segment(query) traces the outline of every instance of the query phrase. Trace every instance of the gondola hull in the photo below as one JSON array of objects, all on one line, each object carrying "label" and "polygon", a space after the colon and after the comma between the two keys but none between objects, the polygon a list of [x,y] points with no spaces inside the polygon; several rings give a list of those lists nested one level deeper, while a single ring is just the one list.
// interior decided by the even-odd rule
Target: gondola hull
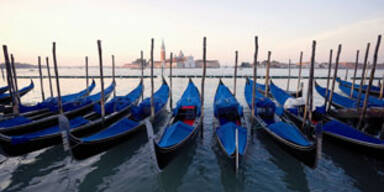
[{"label": "gondola hull", "polygon": [[[18,91],[19,96],[21,97],[23,96],[32,90],[34,87],[33,81],[31,81],[30,85],[27,86],[19,90]],[[11,94],[4,94],[4,95],[0,97],[0,104],[6,105],[4,104],[9,104],[13,101],[12,100]]]},{"label": "gondola hull", "polygon": [[343,137],[327,132],[323,132],[323,138],[325,142],[332,142],[332,143],[340,145],[350,150],[375,158],[375,159],[384,160],[384,145],[374,145],[367,143],[355,140],[353,140]]}]

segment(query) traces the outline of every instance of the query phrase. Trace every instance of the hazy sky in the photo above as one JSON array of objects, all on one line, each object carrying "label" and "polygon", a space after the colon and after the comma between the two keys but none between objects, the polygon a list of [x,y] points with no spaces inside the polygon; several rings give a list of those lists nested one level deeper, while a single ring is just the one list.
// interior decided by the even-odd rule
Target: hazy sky
[{"label": "hazy sky", "polygon": [[[272,0],[242,0],[232,1],[222,0],[218,1],[200,0],[187,1],[167,0],[112,0],[106,1],[86,0],[0,0],[0,44],[8,44],[10,52],[14,53],[17,61],[36,64],[38,56],[51,56],[52,41],[56,41],[59,65],[84,65],[84,56],[89,55],[91,65],[97,65],[97,53],[96,40],[101,39],[103,43],[103,48],[106,65],[110,65],[110,55],[115,53],[117,65],[132,61],[139,56],[140,50],[144,50],[145,57],[149,57],[150,38],[155,38],[155,59],[160,57],[160,50],[161,40],[164,39],[168,55],[170,50],[177,53],[181,50],[187,55],[192,55],[197,59],[202,58],[202,39],[204,35],[208,37],[207,59],[218,59],[222,65],[233,65],[234,55],[234,50],[239,50],[240,61],[251,61],[254,50],[253,39],[255,35],[259,35],[260,54],[259,59],[265,59],[267,50],[272,50],[272,59],[287,61],[290,57],[294,61],[298,61],[299,51],[304,50],[305,60],[309,60],[311,42],[314,38],[318,43],[316,61],[326,61],[330,47],[336,49],[339,42],[343,44],[342,60],[353,61],[355,56],[356,49],[365,49],[366,43],[370,41],[375,45],[378,34],[384,34],[384,0],[335,0],[331,1],[287,0],[276,1]],[[384,42],[381,48],[379,62],[384,62]],[[3,55],[0,53],[0,61],[3,62]]]}]

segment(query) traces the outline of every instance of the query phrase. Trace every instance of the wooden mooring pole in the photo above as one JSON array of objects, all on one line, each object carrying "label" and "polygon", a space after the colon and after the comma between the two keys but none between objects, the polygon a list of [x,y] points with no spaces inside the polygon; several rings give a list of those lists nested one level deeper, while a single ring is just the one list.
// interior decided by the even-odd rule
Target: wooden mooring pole
[{"label": "wooden mooring pole", "polygon": [[325,95],[326,95],[324,104],[325,108],[326,109],[327,109],[327,105],[329,98],[329,88],[330,78],[332,66],[333,53],[333,49],[330,49],[329,60],[328,67],[327,80],[326,91]]},{"label": "wooden mooring pole", "polygon": [[339,60],[341,52],[342,46],[343,45],[339,44],[337,53],[336,57],[334,73],[332,82],[332,86],[330,94],[329,102],[328,102],[329,104],[328,105],[327,112],[329,112],[331,108],[333,97],[335,86],[337,75],[338,68],[339,64]]},{"label": "wooden mooring pole", "polygon": [[357,104],[356,108],[360,108],[360,103],[362,92],[363,87],[365,80],[365,74],[367,73],[365,73],[367,66],[369,53],[370,47],[370,43],[367,43],[366,52],[365,54],[363,67],[362,74],[362,78],[360,82],[358,97],[356,97],[360,99],[357,99]]},{"label": "wooden mooring pole", "polygon": [[357,50],[356,54],[356,58],[355,63],[353,76],[352,83],[352,85],[350,93],[350,98],[352,98],[355,87],[355,82],[357,70],[359,58],[359,52],[361,51]]},{"label": "wooden mooring pole", "polygon": [[266,69],[265,84],[265,97],[268,97],[269,89],[269,81],[270,67],[271,51],[268,51],[267,65]]},{"label": "wooden mooring pole", "polygon": [[154,40],[152,37],[151,42],[151,50],[150,55],[151,53],[150,57],[151,61],[151,97],[150,101],[151,105],[151,119],[154,120],[155,113],[154,104],[154,83],[153,76],[154,60],[153,54],[154,46]]},{"label": "wooden mooring pole", "polygon": [[301,84],[302,67],[303,52],[302,50],[300,53],[299,66],[299,70],[298,79],[296,91],[296,97],[299,97],[299,95]]},{"label": "wooden mooring pole", "polygon": [[101,40],[97,40],[98,51],[99,59],[100,78],[101,84],[101,93],[100,102],[101,112],[102,120],[104,123],[105,119],[105,110],[104,99],[105,95],[104,90],[104,85],[103,68],[102,50],[102,47]]},{"label": "wooden mooring pole", "polygon": [[377,41],[374,53],[373,61],[373,65],[371,71],[370,77],[366,93],[365,94],[364,102],[363,106],[363,110],[360,116],[358,127],[358,129],[362,129],[363,119],[364,121],[368,105],[368,101],[370,93],[370,90],[372,86],[375,72],[377,63],[378,56],[378,52],[380,47],[381,39],[381,35],[378,35]]},{"label": "wooden mooring pole", "polygon": [[46,61],[48,76],[49,80],[50,94],[52,98],[53,96],[53,90],[51,76],[49,63],[49,59],[50,58],[46,57]]},{"label": "wooden mooring pole", "polygon": [[[205,122],[204,121],[204,102],[205,86],[206,68],[206,42],[207,40],[205,36],[203,39],[203,74],[201,84],[201,116],[202,122]],[[203,124],[205,123],[203,123],[201,125],[201,132],[200,134],[202,139],[204,136],[204,128]]]},{"label": "wooden mooring pole", "polygon": [[235,54],[235,61],[234,76],[234,83],[233,94],[236,98],[237,83],[237,76],[238,60],[238,52],[236,49]]},{"label": "wooden mooring pole", "polygon": [[41,62],[41,58],[42,57],[38,56],[38,63],[39,75],[40,83],[41,91],[42,101],[46,100],[45,99],[44,88],[42,76],[42,71]]}]

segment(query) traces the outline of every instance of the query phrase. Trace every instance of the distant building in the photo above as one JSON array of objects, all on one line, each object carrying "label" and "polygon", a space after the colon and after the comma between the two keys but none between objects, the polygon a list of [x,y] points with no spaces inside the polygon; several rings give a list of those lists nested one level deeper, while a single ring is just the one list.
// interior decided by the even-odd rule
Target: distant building
[{"label": "distant building", "polygon": [[[220,66],[220,64],[218,60],[206,60],[207,69],[208,68],[219,68]],[[203,60],[195,60],[195,64],[197,68],[202,68],[203,66]]]}]

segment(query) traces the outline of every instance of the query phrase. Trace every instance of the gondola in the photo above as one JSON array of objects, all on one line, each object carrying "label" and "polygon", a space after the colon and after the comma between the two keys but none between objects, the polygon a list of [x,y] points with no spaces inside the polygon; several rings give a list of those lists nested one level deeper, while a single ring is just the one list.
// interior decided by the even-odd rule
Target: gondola
[{"label": "gondola", "polygon": [[[303,84],[301,84],[301,87],[299,91],[298,92],[294,91],[287,91],[288,94],[293,97],[302,97],[302,94]],[[260,92],[264,93],[265,91],[265,86],[264,84],[256,83],[256,88],[258,92]],[[269,91],[268,96],[269,97],[273,97]]]},{"label": "gondola", "polygon": [[[368,103],[371,105],[369,106],[380,107],[384,107],[384,100],[373,96],[369,96],[368,99]],[[350,97],[352,88],[350,87],[344,86],[341,82],[339,85],[339,89],[345,94]],[[352,96],[355,100],[356,99],[359,97],[359,92],[357,90],[353,90],[352,92]],[[365,98],[365,94],[364,93],[360,95],[360,101],[363,102]]]},{"label": "gondola", "polygon": [[[34,84],[32,80],[31,81],[29,85],[22,88],[18,90],[18,95],[21,97],[28,93],[29,92],[34,88]],[[0,95],[0,104],[8,104],[12,102],[12,98],[10,93],[3,93],[1,94]]]},{"label": "gondola", "polygon": [[[109,126],[95,133],[83,135],[84,134],[79,135],[68,133],[68,138],[73,157],[79,160],[87,158],[93,155],[101,152],[122,142],[130,135],[136,132],[145,130],[145,125],[146,121],[151,120],[155,120],[150,118],[151,108],[151,103],[150,98],[146,98],[137,106],[131,106],[130,113]],[[169,87],[163,77],[163,82],[161,87],[155,92],[154,96],[154,100],[155,118],[163,111],[165,110],[166,106],[169,96]]]},{"label": "gondola", "polygon": [[[47,127],[56,125],[58,118],[58,111],[57,106],[50,106],[49,112],[37,115],[32,117],[18,116],[14,117],[4,120],[0,121],[0,133],[11,135],[21,134],[33,131],[42,129]],[[77,100],[63,104],[63,108],[64,114],[69,118],[75,117],[86,113],[93,109],[94,105],[100,102],[101,94],[99,91],[99,93]],[[115,84],[113,81],[110,86],[105,89],[104,99],[106,100],[108,98],[115,88]]]},{"label": "gondola", "polygon": [[[42,112],[42,111],[47,110],[51,106],[57,106],[57,97],[51,97],[49,98],[48,98],[43,101],[31,106],[29,106],[21,104],[19,106],[19,112],[23,114],[27,114],[30,115]],[[80,91],[80,92],[75,93],[62,96],[62,103],[65,103],[73,101],[77,99],[84,98],[82,97],[88,96],[88,94],[92,92],[95,87],[95,81],[93,80],[90,86],[85,89]]]},{"label": "gondola", "polygon": [[[344,96],[334,92],[333,95],[332,101],[332,105],[337,109],[342,109],[346,108],[348,109],[352,108],[356,108],[357,104],[357,101]],[[330,98],[330,90],[327,91],[326,88],[321,87],[316,81],[315,83],[315,88],[318,93],[324,98],[328,97],[328,101]],[[362,107],[363,103],[364,102],[360,102],[360,107]]]},{"label": "gondola", "polygon": [[[372,85],[370,91],[370,95],[375,96],[379,96],[380,94],[381,87]],[[336,78],[336,81],[339,82],[340,85],[345,87],[352,88],[352,83],[347,81],[341,80],[340,78]],[[368,85],[363,85],[362,90],[363,94],[364,93],[367,91]],[[358,91],[360,87],[360,85],[358,84],[354,84],[354,89]]]},{"label": "gondola", "polygon": [[[83,134],[95,132],[101,129],[102,127],[110,125],[128,113],[131,107],[137,103],[143,91],[142,80],[137,87],[128,94],[124,96],[117,96],[113,98],[105,104],[105,116],[103,120],[101,117],[100,104],[96,104],[93,110],[86,114],[69,119],[70,129],[69,131],[74,134]],[[3,154],[9,156],[15,156],[25,154],[29,152],[47,147],[53,145],[58,144],[62,141],[61,136],[61,131],[59,125],[55,125],[44,129],[37,130],[22,134],[14,134],[12,135],[0,134],[0,144]]]},{"label": "gondola", "polygon": [[[255,91],[255,114],[252,114],[253,116],[268,134],[284,149],[290,153],[295,157],[311,168],[315,168],[317,165],[317,148],[318,150],[317,140],[312,141],[297,127],[282,117],[282,113],[273,101],[259,93]],[[253,81],[247,79],[244,93],[249,108],[252,109],[252,85]],[[269,87],[271,87],[271,91],[274,98],[281,95],[275,95],[272,89],[273,84]],[[288,93],[284,92],[290,97],[291,97]]]},{"label": "gondola", "polygon": [[[325,140],[334,141],[340,143],[346,146],[351,150],[358,150],[363,153],[369,154],[377,158],[381,158],[384,157],[384,141],[364,133],[357,129],[352,126],[342,122],[330,116],[325,113],[325,106],[317,107],[314,113],[315,120],[312,123],[315,128],[315,125],[317,129],[321,129]],[[302,115],[301,110],[302,112],[301,106],[291,106],[291,108],[285,108],[285,113],[290,117],[293,122],[299,126],[302,125],[303,121]],[[288,99],[293,99],[283,90],[271,83],[270,87],[273,95],[276,95],[277,100],[282,107]],[[323,123],[317,123],[321,121]]]},{"label": "gondola", "polygon": [[238,164],[246,153],[247,145],[248,143],[247,128],[243,113],[243,109],[237,100],[233,95],[229,89],[223,83],[220,79],[216,92],[214,100],[214,121],[215,137],[218,143],[221,150],[229,161],[234,164],[235,169],[238,169]]},{"label": "gondola", "polygon": [[154,142],[155,153],[157,158],[158,168],[163,169],[174,159],[176,155],[180,153],[190,145],[195,139],[198,134],[201,124],[201,105],[200,94],[197,88],[194,84],[190,78],[189,83],[180,100],[178,101],[176,106],[173,110],[172,117],[168,123],[158,142]]},{"label": "gondola", "polygon": [[2,94],[6,92],[7,90],[8,92],[9,87],[7,86],[3,86],[5,87],[0,87],[0,94]]}]

